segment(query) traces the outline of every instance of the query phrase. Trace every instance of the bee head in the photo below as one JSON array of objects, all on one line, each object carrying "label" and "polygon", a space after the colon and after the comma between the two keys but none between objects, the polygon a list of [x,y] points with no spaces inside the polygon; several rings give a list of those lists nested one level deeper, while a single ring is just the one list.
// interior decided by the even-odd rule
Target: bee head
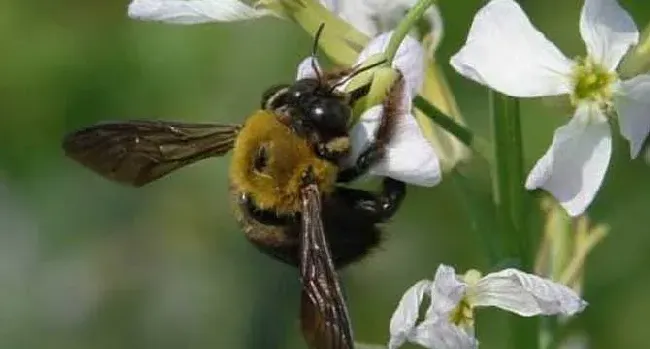
[{"label": "bee head", "polygon": [[304,78],[290,85],[277,85],[270,88],[264,93],[262,101],[263,108],[283,114],[297,115],[301,117],[294,117],[294,122],[301,122],[306,127],[317,130],[326,138],[341,136],[347,134],[349,120],[351,116],[351,110],[346,96],[335,91],[328,85],[315,78]]},{"label": "bee head", "polygon": [[259,111],[249,117],[241,130],[235,143],[230,173],[231,183],[240,191],[248,193],[259,208],[278,212],[283,214],[297,212],[300,208],[300,194],[302,174],[311,166],[321,192],[330,192],[333,187],[338,170],[335,165],[316,156],[313,150],[304,139],[292,132],[290,128],[280,122],[274,114],[267,111]]}]

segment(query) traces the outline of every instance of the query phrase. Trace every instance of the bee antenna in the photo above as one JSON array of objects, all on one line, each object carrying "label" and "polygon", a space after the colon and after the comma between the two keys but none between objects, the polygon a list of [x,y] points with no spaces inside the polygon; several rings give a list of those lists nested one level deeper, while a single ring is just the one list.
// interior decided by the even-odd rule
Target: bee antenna
[{"label": "bee antenna", "polygon": [[350,74],[340,81],[333,85],[331,87],[329,92],[331,93],[337,88],[345,84],[351,80],[351,79],[360,74],[371,69],[386,63],[388,61],[385,59],[378,62],[371,64],[370,65],[361,67],[351,72]]},{"label": "bee antenna", "polygon": [[317,77],[319,84],[320,84],[322,80],[322,76],[320,71],[316,63],[316,56],[318,48],[318,43],[319,41],[325,25],[325,23],[321,23],[318,28],[315,35],[311,55],[311,62],[312,68],[314,71]]}]

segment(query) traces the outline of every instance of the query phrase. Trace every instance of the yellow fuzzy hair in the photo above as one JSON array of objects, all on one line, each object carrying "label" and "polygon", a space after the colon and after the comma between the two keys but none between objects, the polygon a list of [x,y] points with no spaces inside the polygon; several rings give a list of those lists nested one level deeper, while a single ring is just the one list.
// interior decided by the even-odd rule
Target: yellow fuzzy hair
[{"label": "yellow fuzzy hair", "polygon": [[[306,141],[295,134],[285,125],[279,122],[276,115],[260,109],[247,119],[235,142],[230,170],[230,178],[231,184],[237,191],[249,193],[252,197],[255,203],[260,209],[273,211],[279,214],[288,214],[300,211],[301,203],[300,197],[301,179],[303,173],[311,166],[321,193],[328,193],[333,189],[338,171],[337,166],[316,156],[313,150]],[[266,147],[268,156],[267,165],[261,173],[254,170],[254,164],[256,155],[262,146]]]}]

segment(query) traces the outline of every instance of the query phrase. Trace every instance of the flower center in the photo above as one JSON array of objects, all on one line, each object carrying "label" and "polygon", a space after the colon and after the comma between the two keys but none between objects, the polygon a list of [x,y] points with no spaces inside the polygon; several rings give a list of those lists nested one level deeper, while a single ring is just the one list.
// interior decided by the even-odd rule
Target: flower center
[{"label": "flower center", "polygon": [[460,327],[472,327],[474,319],[473,318],[473,311],[471,306],[468,300],[464,296],[453,311],[450,313],[449,318],[450,322]]},{"label": "flower center", "polygon": [[594,102],[605,107],[610,103],[612,96],[612,85],[618,78],[616,72],[611,72],[603,66],[594,62],[590,57],[585,58],[578,58],[572,74],[573,91],[571,97],[572,104],[576,105],[581,102]]}]

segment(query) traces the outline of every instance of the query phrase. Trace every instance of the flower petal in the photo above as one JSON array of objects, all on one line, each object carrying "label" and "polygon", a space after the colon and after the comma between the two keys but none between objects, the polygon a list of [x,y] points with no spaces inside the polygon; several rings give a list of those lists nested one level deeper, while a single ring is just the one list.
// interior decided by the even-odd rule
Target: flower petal
[{"label": "flower petal", "polygon": [[258,10],[251,7],[240,1],[234,0],[133,0],[128,7],[128,13],[129,17],[140,20],[159,21],[178,24],[197,24],[210,22],[231,21],[243,20],[256,18],[272,14],[269,10]]},{"label": "flower petal", "polygon": [[570,74],[573,63],[562,54],[543,34],[533,27],[526,15],[514,0],[492,0],[477,13],[472,24],[466,43],[458,53],[451,58],[451,65],[462,75],[507,95],[521,97],[530,97],[566,94],[570,92]]},{"label": "flower petal", "polygon": [[[403,18],[407,12],[417,4],[417,0],[374,0],[352,1],[326,0],[319,0],[323,5],[343,19],[351,24],[358,30],[371,37],[375,37],[380,33],[388,31],[396,27]],[[435,4],[426,10],[423,17],[428,23],[432,40],[431,48],[434,50],[442,37],[443,31],[443,21],[438,8]]]},{"label": "flower petal", "polygon": [[425,13],[425,15],[431,28],[429,34],[432,42],[428,46],[429,50],[428,54],[433,55],[437,49],[442,40],[444,33],[444,21],[439,9],[437,5],[432,5]]},{"label": "flower petal", "polygon": [[[328,0],[320,0],[320,3],[325,7],[353,26],[359,31],[370,37],[373,37],[380,33],[380,30],[377,21],[384,13],[383,8],[374,6],[376,1],[371,0],[367,1],[350,1]],[[392,25],[390,29],[395,28]],[[388,1],[386,0],[378,0],[381,1]]]},{"label": "flower petal", "polygon": [[[318,60],[311,57],[307,57],[298,66],[296,80],[307,78],[316,78],[318,75],[315,69],[321,70],[320,64],[319,64]],[[315,68],[312,62],[313,60],[315,64]]]},{"label": "flower petal", "polygon": [[570,215],[575,216],[581,214],[593,200],[603,181],[610,160],[612,149],[610,128],[604,115],[597,106],[584,104],[577,108],[575,115],[568,124],[557,129],[551,146],[544,156],[538,161],[528,176],[525,187],[529,190],[542,188],[551,193],[567,211]]},{"label": "flower petal", "polygon": [[431,281],[427,280],[422,280],[411,287],[405,292],[390,320],[390,339],[388,347],[390,349],[399,348],[407,339],[407,338],[414,329],[419,313],[420,306],[422,302],[425,292],[428,292],[431,286]]},{"label": "flower petal", "polygon": [[[392,138],[387,146],[384,158],[371,167],[368,173],[377,176],[389,177],[412,184],[424,186],[435,186],[441,179],[441,172],[439,160],[434,150],[422,133],[414,116],[408,113],[402,112],[396,115],[397,119]],[[383,115],[383,108],[380,104],[365,111],[361,116],[359,122],[350,130],[351,146],[351,151],[345,163],[349,166],[354,163],[363,150],[374,140],[376,130]]]},{"label": "flower petal", "polygon": [[320,0],[319,2],[326,8],[332,12],[336,13],[338,12],[341,5],[341,1],[337,0]]},{"label": "flower petal", "polygon": [[586,44],[588,55],[594,59],[598,63],[602,64],[612,71],[616,68],[623,57],[630,47],[638,42],[639,38],[639,32],[631,16],[618,4],[617,0],[585,0],[580,19],[580,29],[581,35]]},{"label": "flower petal", "polygon": [[360,117],[356,125],[349,132],[351,142],[350,147],[350,152],[344,163],[344,167],[349,167],[353,166],[357,159],[366,147],[374,140],[376,131],[382,116],[383,109],[381,105],[376,105],[364,111]]},{"label": "flower petal", "polygon": [[467,284],[458,280],[455,271],[453,267],[441,264],[438,268],[435,275],[431,289],[431,304],[425,316],[427,320],[434,320],[439,318],[444,319],[448,319],[450,314],[458,305],[465,294],[467,288]]},{"label": "flower petal", "polygon": [[648,98],[650,95],[650,75],[639,75],[629,80],[623,81],[618,86],[614,104],[618,114],[621,134],[630,142],[630,152],[632,158],[636,158],[641,150],[645,140],[650,132],[650,113],[647,112],[650,110],[650,101]]},{"label": "flower petal", "polygon": [[515,313],[521,316],[550,315],[560,314],[565,315],[573,315],[582,311],[588,304],[583,300],[572,290],[565,286],[546,279],[511,268],[489,274],[480,280],[472,290],[472,306],[492,306]]},{"label": "flower petal", "polygon": [[416,343],[426,348],[435,349],[472,349],[478,347],[478,342],[475,337],[467,333],[460,328],[442,319],[435,321],[431,321],[427,320],[418,326],[415,332],[409,339],[410,342]]},{"label": "flower petal", "polygon": [[[398,69],[403,74],[406,88],[410,96],[416,95],[419,91],[422,85],[424,77],[425,65],[424,57],[425,53],[423,48],[417,40],[407,35],[398,48],[392,66]],[[392,35],[392,32],[387,32],[373,38],[358,56],[357,63],[361,63],[365,61],[370,57],[374,55],[381,54],[385,51]]]}]

